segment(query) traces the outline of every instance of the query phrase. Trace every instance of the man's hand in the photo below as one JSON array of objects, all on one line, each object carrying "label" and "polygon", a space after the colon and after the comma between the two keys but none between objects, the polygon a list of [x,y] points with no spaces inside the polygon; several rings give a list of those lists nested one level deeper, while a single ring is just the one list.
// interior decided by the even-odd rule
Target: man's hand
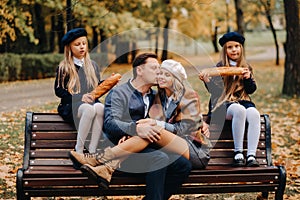
[{"label": "man's hand", "polygon": [[160,140],[160,133],[161,127],[150,125],[147,123],[138,123],[136,127],[137,135],[140,136],[140,137],[148,140],[152,143],[157,141]]}]

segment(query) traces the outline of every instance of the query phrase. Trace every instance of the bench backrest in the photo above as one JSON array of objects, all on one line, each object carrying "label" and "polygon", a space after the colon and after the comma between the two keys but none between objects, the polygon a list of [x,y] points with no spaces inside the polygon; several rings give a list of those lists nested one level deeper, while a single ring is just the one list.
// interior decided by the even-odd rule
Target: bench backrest
[{"label": "bench backrest", "polygon": [[[25,148],[23,165],[25,169],[29,166],[46,166],[69,165],[73,165],[68,155],[68,152],[74,149],[77,133],[75,126],[66,122],[56,113],[36,113],[28,112],[26,115],[25,138]],[[218,166],[231,165],[233,156],[233,142],[231,132],[231,121],[226,121],[220,132],[220,127],[213,125],[210,126],[211,136],[210,138],[213,145],[213,148],[211,152],[211,159],[209,163],[210,167]],[[270,136],[271,134],[269,118],[267,115],[261,115],[261,131],[257,154],[258,161],[263,165],[271,165],[271,140]],[[246,133],[244,144],[245,152],[247,147],[246,142]]]}]

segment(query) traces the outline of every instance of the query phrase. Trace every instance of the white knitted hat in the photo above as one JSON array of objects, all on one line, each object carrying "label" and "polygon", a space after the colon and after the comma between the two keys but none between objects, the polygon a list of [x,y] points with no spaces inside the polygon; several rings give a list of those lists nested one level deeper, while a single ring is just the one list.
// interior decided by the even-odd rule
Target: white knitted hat
[{"label": "white knitted hat", "polygon": [[174,60],[170,59],[166,60],[164,60],[161,65],[161,68],[166,70],[168,71],[175,77],[180,81],[182,82],[183,80],[187,79],[187,75],[185,70],[183,66],[178,62]]}]

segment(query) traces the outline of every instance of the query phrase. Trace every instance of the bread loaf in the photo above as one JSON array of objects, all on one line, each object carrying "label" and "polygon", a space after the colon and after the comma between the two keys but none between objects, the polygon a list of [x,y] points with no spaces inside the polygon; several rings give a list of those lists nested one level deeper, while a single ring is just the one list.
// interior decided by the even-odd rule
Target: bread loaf
[{"label": "bread loaf", "polygon": [[243,68],[239,67],[227,67],[223,66],[225,67],[218,67],[206,68],[200,71],[203,73],[207,73],[210,76],[225,76],[242,75],[243,73]]},{"label": "bread loaf", "polygon": [[114,74],[113,74],[98,85],[91,93],[92,96],[93,94],[93,98],[96,99],[100,97],[106,93],[113,87],[118,83],[122,76],[118,73]]}]

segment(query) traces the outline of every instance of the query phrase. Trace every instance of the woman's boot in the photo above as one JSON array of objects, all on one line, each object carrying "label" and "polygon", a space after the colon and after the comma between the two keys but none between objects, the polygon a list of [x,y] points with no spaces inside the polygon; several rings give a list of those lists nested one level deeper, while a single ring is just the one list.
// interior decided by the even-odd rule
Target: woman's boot
[{"label": "woman's boot", "polygon": [[95,165],[99,164],[96,158],[99,155],[96,153],[79,153],[75,151],[70,151],[69,154],[69,156],[73,163],[73,167],[76,169],[80,169],[80,167],[84,164],[88,164],[92,166],[97,166]]},{"label": "woman's boot", "polygon": [[104,150],[104,153],[84,153],[84,154],[76,152],[77,151],[71,151],[69,152],[69,156],[73,163],[74,168],[76,169],[80,169],[81,166],[85,164],[89,164],[91,166],[96,166],[102,164],[106,161],[110,160],[114,158],[114,156],[110,149],[110,147],[109,147]]},{"label": "woman's boot", "polygon": [[99,187],[107,189],[111,180],[113,172],[119,167],[120,161],[119,159],[115,159],[117,160],[112,160],[104,163],[104,164],[97,166],[94,167],[88,164],[86,164],[82,165],[80,169],[84,174],[93,179],[96,181]]},{"label": "woman's boot", "polygon": [[105,149],[103,154],[100,154],[96,157],[97,161],[97,165],[93,166],[89,164],[85,164],[80,167],[81,170],[88,176],[94,179],[100,187],[108,188],[112,175],[115,170],[115,169],[119,167],[120,161],[119,159],[114,159],[115,157],[110,147],[109,147]]}]

